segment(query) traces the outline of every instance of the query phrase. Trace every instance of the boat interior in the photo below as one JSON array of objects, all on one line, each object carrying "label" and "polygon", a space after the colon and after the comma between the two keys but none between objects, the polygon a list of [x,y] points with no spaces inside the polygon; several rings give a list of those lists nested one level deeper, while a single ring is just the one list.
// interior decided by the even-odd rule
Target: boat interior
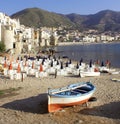
[{"label": "boat interior", "polygon": [[91,91],[91,89],[87,87],[81,87],[76,89],[75,89],[62,92],[57,93],[57,95],[65,95],[69,96],[73,95],[84,94],[90,91]]}]

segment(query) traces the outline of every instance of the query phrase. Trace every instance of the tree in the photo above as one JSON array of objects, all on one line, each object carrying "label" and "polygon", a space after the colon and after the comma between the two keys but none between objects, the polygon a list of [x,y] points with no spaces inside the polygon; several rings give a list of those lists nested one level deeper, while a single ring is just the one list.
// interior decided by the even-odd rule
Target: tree
[{"label": "tree", "polygon": [[5,45],[4,43],[0,41],[0,52],[4,52],[6,50]]}]

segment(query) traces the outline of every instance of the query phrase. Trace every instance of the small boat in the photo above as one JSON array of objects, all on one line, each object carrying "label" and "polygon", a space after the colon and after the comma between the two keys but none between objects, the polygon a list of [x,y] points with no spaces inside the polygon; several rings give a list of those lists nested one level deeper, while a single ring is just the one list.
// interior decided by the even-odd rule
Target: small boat
[{"label": "small boat", "polygon": [[88,102],[88,101],[92,96],[95,91],[96,88],[95,87],[91,82],[82,82],[84,83],[79,82],[81,83],[71,84],[65,87],[57,89],[48,89],[48,112],[54,112],[60,110],[65,107],[71,106],[78,105]]},{"label": "small boat", "polygon": [[115,72],[115,69],[111,69],[106,67],[107,66],[102,66],[104,67],[99,67],[100,72],[103,73],[110,73]]},{"label": "small boat", "polygon": [[111,80],[115,82],[120,82],[120,78],[112,78]]},{"label": "small boat", "polygon": [[100,72],[88,71],[81,71],[80,73],[80,77],[89,77],[100,76]]}]

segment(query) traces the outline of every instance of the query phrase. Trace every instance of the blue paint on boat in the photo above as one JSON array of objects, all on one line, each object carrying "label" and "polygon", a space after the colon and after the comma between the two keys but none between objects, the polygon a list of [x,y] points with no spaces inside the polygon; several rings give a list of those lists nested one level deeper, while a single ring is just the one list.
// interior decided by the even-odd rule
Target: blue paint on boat
[{"label": "blue paint on boat", "polygon": [[96,88],[95,87],[91,82],[82,82],[84,83],[71,84],[66,87],[61,88],[52,90],[49,90],[49,95],[51,96],[65,98],[78,97],[87,95],[93,92],[94,93]]}]

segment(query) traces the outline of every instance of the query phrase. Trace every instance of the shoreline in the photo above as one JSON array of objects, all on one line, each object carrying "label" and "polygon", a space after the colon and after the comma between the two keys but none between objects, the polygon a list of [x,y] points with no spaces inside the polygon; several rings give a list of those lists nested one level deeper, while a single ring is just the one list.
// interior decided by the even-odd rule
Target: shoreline
[{"label": "shoreline", "polygon": [[117,42],[105,42],[107,43],[99,42],[101,43],[97,42],[99,43],[92,42],[94,43],[84,42],[85,43],[81,42],[62,42],[58,43],[58,46],[62,46],[73,45],[87,45],[100,44],[109,44],[116,43],[120,43],[119,41]]},{"label": "shoreline", "polygon": [[[69,43],[63,42],[65,43],[60,43],[58,46],[58,50],[61,51],[59,50],[63,51],[67,51],[65,54],[65,52],[61,53],[59,53],[57,54],[63,56],[67,56],[71,59],[74,60],[79,61],[79,56],[83,58],[85,58],[85,62],[88,63],[89,63],[90,59],[93,59],[91,60],[96,61],[96,59],[99,59],[102,63],[102,61],[105,62],[107,61],[105,60],[109,60],[111,63],[111,67],[114,68],[119,68],[120,70],[120,64],[117,62],[120,61],[120,59],[118,57],[114,57],[114,55],[118,55],[119,54],[118,50],[119,51],[120,42],[116,42],[104,43],[87,43],[83,45],[83,44],[78,42],[72,43],[73,42]],[[68,51],[67,50],[70,50],[70,54]],[[96,50],[96,54],[95,51],[95,49]],[[101,52],[98,51],[100,50]],[[97,49],[95,48],[99,48]],[[108,49],[108,53],[107,51]],[[104,50],[104,54],[103,52]]]}]

